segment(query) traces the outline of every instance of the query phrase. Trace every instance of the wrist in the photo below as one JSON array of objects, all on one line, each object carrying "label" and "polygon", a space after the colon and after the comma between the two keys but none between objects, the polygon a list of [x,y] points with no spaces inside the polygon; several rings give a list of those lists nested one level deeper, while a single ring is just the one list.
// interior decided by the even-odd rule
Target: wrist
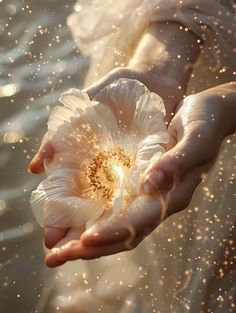
[{"label": "wrist", "polygon": [[236,82],[232,83],[229,83],[214,87],[205,91],[201,92],[202,96],[204,97],[205,101],[213,103],[216,109],[218,107],[219,113],[218,112],[222,139],[236,131],[236,113],[235,115],[236,109]]}]

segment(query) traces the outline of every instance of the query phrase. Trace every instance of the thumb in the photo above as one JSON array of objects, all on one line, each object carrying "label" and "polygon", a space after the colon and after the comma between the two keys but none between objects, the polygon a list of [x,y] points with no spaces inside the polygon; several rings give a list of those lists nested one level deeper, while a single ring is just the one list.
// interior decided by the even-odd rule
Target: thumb
[{"label": "thumb", "polygon": [[48,139],[47,134],[47,132],[43,139],[39,149],[31,161],[28,167],[28,171],[31,173],[38,174],[43,172],[44,170],[44,160],[46,159],[51,160],[53,157],[55,151],[50,140]]},{"label": "thumb", "polygon": [[146,193],[153,193],[160,189],[170,189],[175,186],[177,181],[181,180],[182,177],[187,173],[191,171],[198,166],[207,163],[213,159],[216,153],[212,147],[212,145],[206,143],[204,136],[199,136],[199,133],[193,133],[184,136],[173,148],[162,155],[156,162],[152,163],[148,169],[145,172],[141,180],[141,189]]}]

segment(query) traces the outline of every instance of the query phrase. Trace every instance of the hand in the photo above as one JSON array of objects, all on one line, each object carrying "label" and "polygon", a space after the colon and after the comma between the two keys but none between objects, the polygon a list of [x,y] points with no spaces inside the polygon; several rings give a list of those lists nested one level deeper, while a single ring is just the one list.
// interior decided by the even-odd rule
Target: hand
[{"label": "hand", "polygon": [[[85,90],[92,100],[98,92],[105,87],[120,78],[131,78],[136,79],[144,83],[148,87],[150,91],[153,91],[159,94],[164,100],[167,113],[166,118],[166,123],[170,122],[171,114],[175,109],[182,96],[182,91],[178,90],[178,86],[175,81],[161,74],[154,73],[150,70],[136,70],[129,68],[117,68],[112,71],[93,85],[86,89]],[[55,151],[46,133],[43,139],[40,147],[38,151],[33,158],[30,163],[28,169],[30,173],[38,174],[44,172],[44,161],[46,158],[49,162],[53,157]]]},{"label": "hand", "polygon": [[223,138],[230,132],[230,128],[224,122],[227,115],[231,114],[229,107],[222,102],[222,98],[209,91],[187,97],[181,104],[169,127],[171,139],[167,148],[168,150],[152,167],[147,170],[143,180],[142,188],[147,195],[143,194],[137,198],[123,217],[98,224],[86,231],[73,229],[64,231],[59,229],[56,239],[55,230],[46,230],[46,244],[49,248],[56,243],[57,250],[53,250],[46,258],[47,266],[58,266],[69,260],[80,259],[91,259],[124,251],[135,247],[140,242],[165,218],[187,207],[197,186],[205,173],[209,170],[216,157]]}]

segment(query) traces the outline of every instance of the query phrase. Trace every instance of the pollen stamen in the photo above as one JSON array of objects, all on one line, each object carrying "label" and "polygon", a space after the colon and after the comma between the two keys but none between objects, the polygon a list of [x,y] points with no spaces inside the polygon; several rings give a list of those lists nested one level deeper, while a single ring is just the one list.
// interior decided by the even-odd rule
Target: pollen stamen
[{"label": "pollen stamen", "polygon": [[118,167],[125,170],[131,167],[131,160],[129,156],[125,154],[124,149],[121,147],[117,146],[112,149],[108,151],[100,151],[95,158],[91,161],[87,167],[87,172],[85,173],[89,181],[90,190],[99,195],[98,198],[102,197],[111,203],[117,184],[117,177],[120,181],[120,175],[116,172],[115,168]]}]

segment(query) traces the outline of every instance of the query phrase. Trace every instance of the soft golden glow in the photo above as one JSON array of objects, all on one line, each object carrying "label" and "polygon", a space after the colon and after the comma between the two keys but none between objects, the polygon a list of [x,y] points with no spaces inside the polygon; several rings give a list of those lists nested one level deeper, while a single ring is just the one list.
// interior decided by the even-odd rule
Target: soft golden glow
[{"label": "soft golden glow", "polygon": [[87,169],[86,175],[89,181],[90,187],[89,196],[93,198],[101,199],[102,198],[110,203],[114,197],[114,193],[119,189],[119,195],[121,192],[121,186],[123,190],[123,184],[125,175],[125,171],[131,166],[131,158],[125,154],[123,147],[116,146],[108,151],[100,151],[94,159],[88,164]]}]

